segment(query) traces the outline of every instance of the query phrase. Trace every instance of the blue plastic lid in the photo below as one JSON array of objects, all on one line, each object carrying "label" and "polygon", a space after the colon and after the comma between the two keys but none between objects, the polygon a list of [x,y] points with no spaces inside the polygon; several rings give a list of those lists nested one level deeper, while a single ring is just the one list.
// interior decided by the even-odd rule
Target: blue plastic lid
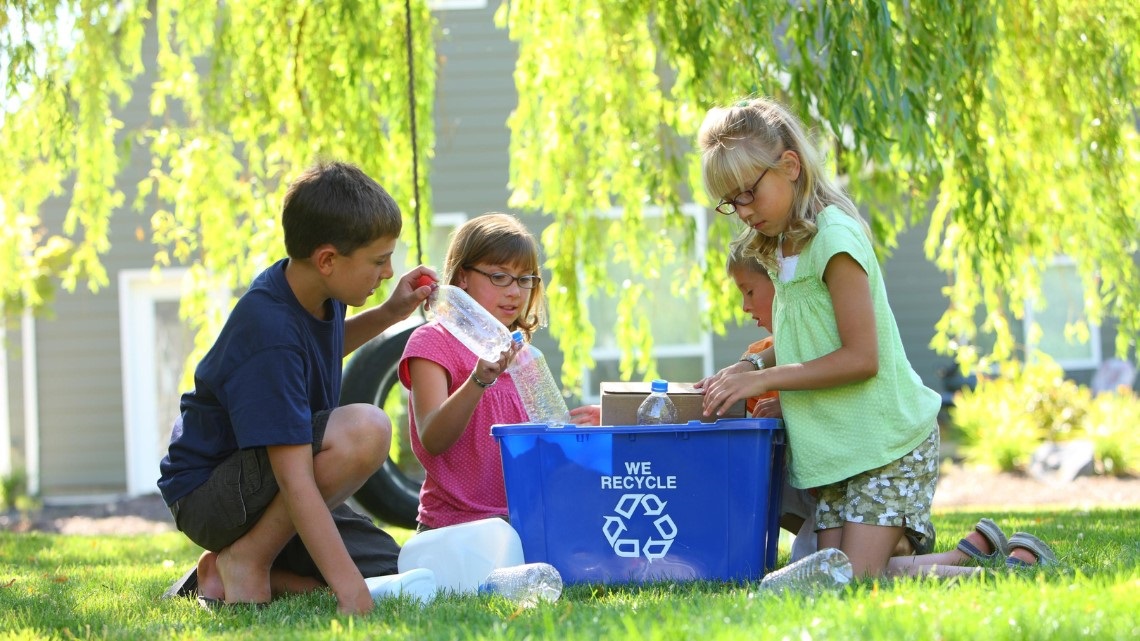
[{"label": "blue plastic lid", "polygon": [[517,343],[521,343],[524,341],[523,332],[520,330],[516,330],[511,334],[513,342]]},{"label": "blue plastic lid", "polygon": [[651,384],[651,392],[663,392],[661,393],[667,392],[668,386],[668,382],[663,379],[654,379]]}]

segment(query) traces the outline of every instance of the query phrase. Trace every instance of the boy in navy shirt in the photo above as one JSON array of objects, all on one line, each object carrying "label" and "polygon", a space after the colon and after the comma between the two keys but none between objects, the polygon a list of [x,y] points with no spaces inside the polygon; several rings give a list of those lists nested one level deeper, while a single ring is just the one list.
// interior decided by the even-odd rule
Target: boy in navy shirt
[{"label": "boy in navy shirt", "polygon": [[179,529],[204,550],[196,567],[171,590],[184,594],[195,590],[204,602],[267,603],[276,594],[310,591],[327,585],[336,596],[340,613],[367,613],[374,605],[363,577],[395,574],[398,548],[392,538],[343,504],[386,460],[391,438],[391,422],[381,409],[365,403],[338,407],[343,357],[395,323],[409,316],[431,291],[414,283],[423,275],[437,278],[431,270],[420,266],[401,277],[385,303],[346,319],[347,305],[362,306],[381,282],[394,276],[391,259],[403,221],[392,196],[355,166],[337,162],[320,162],[307,170],[288,187],[281,216],[287,256],[260,274],[236,304],[215,343],[195,369],[194,390],[184,394],[158,485]]}]

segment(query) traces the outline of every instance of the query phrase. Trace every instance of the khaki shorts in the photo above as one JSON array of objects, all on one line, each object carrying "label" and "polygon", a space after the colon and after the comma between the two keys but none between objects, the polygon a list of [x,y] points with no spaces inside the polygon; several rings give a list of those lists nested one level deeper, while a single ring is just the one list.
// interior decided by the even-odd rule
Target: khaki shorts
[{"label": "khaki shorts", "polygon": [[925,538],[933,536],[934,531],[930,521],[931,507],[939,472],[939,431],[933,426],[931,435],[906,455],[881,467],[864,472],[840,482],[820,487],[816,512],[817,528],[821,530],[842,527],[845,522],[863,523],[884,526],[904,527]]}]

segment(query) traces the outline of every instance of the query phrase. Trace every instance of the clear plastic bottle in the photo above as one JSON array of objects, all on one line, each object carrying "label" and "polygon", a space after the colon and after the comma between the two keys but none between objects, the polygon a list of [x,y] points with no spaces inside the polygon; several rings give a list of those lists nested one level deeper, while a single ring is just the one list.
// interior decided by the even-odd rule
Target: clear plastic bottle
[{"label": "clear plastic bottle", "polygon": [[561,594],[563,585],[560,573],[552,565],[540,562],[519,565],[497,569],[491,572],[479,588],[479,593],[501,595],[524,607],[534,606],[541,600],[552,602],[557,601]]},{"label": "clear plastic bottle", "polygon": [[533,345],[523,342],[523,335],[521,331],[517,331],[512,334],[512,338],[519,350],[507,371],[511,376],[531,422],[545,424],[551,427],[562,427],[571,422],[567,405],[541,351]]},{"label": "clear plastic bottle", "polygon": [[505,326],[480,304],[473,299],[461,288],[449,285],[436,285],[429,297],[425,307],[429,320],[436,320],[446,328],[469,349],[481,359],[487,361],[497,361],[503,352],[511,347],[511,335]]},{"label": "clear plastic bottle", "polygon": [[760,583],[762,589],[778,593],[789,591],[813,593],[829,590],[838,590],[850,583],[853,577],[853,568],[848,558],[841,550],[834,548],[825,548],[764,576]]},{"label": "clear plastic bottle", "polygon": [[651,393],[641,404],[637,411],[637,425],[673,424],[677,422],[677,409],[667,394],[668,382],[661,379],[655,379],[651,384]]}]

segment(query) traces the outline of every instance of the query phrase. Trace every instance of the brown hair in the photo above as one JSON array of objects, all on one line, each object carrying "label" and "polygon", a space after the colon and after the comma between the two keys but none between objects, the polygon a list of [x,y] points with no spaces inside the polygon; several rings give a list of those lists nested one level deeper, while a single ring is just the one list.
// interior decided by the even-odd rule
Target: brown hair
[{"label": "brown hair", "polygon": [[[537,241],[527,228],[514,216],[498,212],[490,212],[469,220],[456,229],[452,236],[445,260],[443,278],[445,282],[455,286],[458,282],[460,271],[479,263],[516,265],[529,274],[539,275],[539,257]],[[526,307],[509,330],[522,330],[528,339],[536,329],[546,324],[544,286],[541,280],[530,290]]]},{"label": "brown hair", "polygon": [[332,244],[339,253],[346,255],[381,238],[398,238],[402,225],[401,213],[393,198],[377,183],[356,166],[345,162],[321,160],[305,170],[289,186],[283,202],[282,221],[286,250],[289,257],[300,260],[307,259],[321,245]]}]

